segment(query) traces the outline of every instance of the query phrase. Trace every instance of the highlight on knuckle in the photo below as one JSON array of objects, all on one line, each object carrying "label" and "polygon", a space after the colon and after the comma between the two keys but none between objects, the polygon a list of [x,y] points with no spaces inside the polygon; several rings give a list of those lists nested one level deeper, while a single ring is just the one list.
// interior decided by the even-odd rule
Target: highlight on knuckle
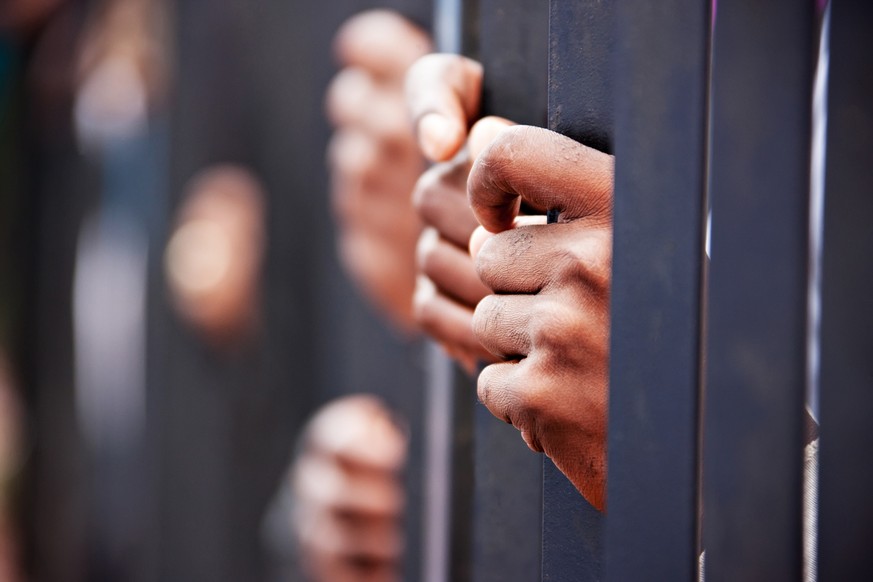
[{"label": "highlight on knuckle", "polygon": [[555,354],[559,357],[565,357],[570,350],[582,340],[583,331],[576,310],[579,306],[570,306],[564,305],[555,299],[544,299],[537,303],[529,327],[529,333],[533,349]]}]

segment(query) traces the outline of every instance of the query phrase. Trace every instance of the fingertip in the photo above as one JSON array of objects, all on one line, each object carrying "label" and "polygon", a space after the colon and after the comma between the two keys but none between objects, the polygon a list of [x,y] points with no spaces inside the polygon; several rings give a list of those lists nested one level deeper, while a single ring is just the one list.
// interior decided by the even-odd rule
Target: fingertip
[{"label": "fingertip", "polygon": [[471,235],[469,245],[469,250],[471,257],[475,260],[477,257],[483,246],[494,234],[490,232],[481,226],[478,226]]},{"label": "fingertip", "polygon": [[471,159],[477,158],[497,136],[502,130],[515,124],[505,118],[494,116],[489,116],[477,121],[470,130],[467,145]]},{"label": "fingertip", "polygon": [[333,49],[335,57],[340,64],[360,66],[376,74],[402,78],[407,68],[417,59],[432,49],[430,40],[426,32],[398,13],[393,10],[378,8],[356,14],[341,25],[334,38]]},{"label": "fingertip", "polygon": [[441,114],[432,112],[423,116],[418,123],[417,131],[419,144],[423,154],[432,161],[437,162],[447,161],[455,155],[462,145],[464,138],[464,128],[456,121]]}]

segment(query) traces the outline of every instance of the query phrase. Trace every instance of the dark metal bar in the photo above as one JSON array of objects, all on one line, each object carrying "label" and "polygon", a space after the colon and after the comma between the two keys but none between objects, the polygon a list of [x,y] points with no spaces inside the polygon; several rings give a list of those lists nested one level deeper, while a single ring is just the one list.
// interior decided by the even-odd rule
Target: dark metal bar
[{"label": "dark metal bar", "polygon": [[873,246],[873,50],[873,38],[868,34],[873,24],[873,9],[868,3],[834,2],[831,7],[829,82],[828,90],[821,329],[821,452],[819,554],[819,580],[858,580],[873,577],[873,552],[869,552],[873,531],[873,502],[869,499],[873,486],[873,464],[869,461],[873,444],[873,262],[868,255]]},{"label": "dark metal bar", "polygon": [[784,0],[765,2],[747,0],[718,4],[713,47],[711,155],[712,252],[709,276],[708,334],[704,432],[704,536],[706,580],[796,580],[801,578],[801,508],[808,244],[809,166],[813,5]]},{"label": "dark metal bar", "polygon": [[611,154],[613,141],[613,97],[612,62],[614,51],[614,23],[612,3],[595,0],[550,0],[549,28],[548,128],[597,149]]},{"label": "dark metal bar", "polygon": [[705,187],[709,10],[706,2],[681,0],[656,3],[639,0],[615,4],[615,147],[616,155],[612,295],[608,491],[608,518],[606,522],[606,572],[608,580],[697,580],[697,465],[701,292]]},{"label": "dark metal bar", "polygon": [[[550,0],[549,29],[548,127],[593,147],[609,152],[612,146],[612,123],[613,115],[611,64],[613,45],[613,16],[611,3],[592,0],[574,1]],[[550,581],[584,581],[601,579],[603,516],[590,506],[567,479],[554,466],[549,459],[544,459],[543,504],[542,579]]]},{"label": "dark metal bar", "polygon": [[[542,478],[541,459],[529,450],[516,430],[495,418],[481,405],[476,404],[474,415],[474,477],[475,485],[473,523],[473,579],[477,582],[502,582],[508,580],[536,580],[540,573],[540,547]],[[523,124],[544,125],[546,111],[547,51],[548,18],[546,3],[511,0],[481,0],[479,12],[480,43],[478,53],[485,70],[482,113],[486,115],[499,115]]]},{"label": "dark metal bar", "polygon": [[603,529],[603,517],[598,511],[586,502],[568,479],[559,470],[549,458],[543,458],[543,509],[542,580],[551,582],[594,581],[602,579]]}]

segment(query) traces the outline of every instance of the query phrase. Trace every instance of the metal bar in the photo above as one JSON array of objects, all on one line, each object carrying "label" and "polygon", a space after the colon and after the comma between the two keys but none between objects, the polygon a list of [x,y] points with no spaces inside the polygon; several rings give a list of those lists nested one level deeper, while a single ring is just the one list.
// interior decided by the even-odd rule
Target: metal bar
[{"label": "metal bar", "polygon": [[[472,579],[474,481],[473,436],[474,425],[472,404],[476,392],[474,380],[465,375],[435,344],[429,344],[428,348],[428,374],[426,418],[427,441],[425,482],[426,492],[422,578],[427,582],[464,582]],[[434,36],[438,51],[475,56],[478,45],[479,0],[437,0],[434,4]]]},{"label": "metal bar", "polygon": [[873,448],[873,330],[873,263],[868,255],[873,243],[873,76],[873,40],[868,33],[873,23],[873,10],[868,3],[834,2],[830,8],[830,56],[828,76],[822,299],[820,388],[821,392],[821,451],[819,555],[819,580],[869,579],[873,574],[873,554],[868,550],[873,535],[873,502],[869,499],[873,486],[873,466],[870,462],[870,452]]},{"label": "metal bar", "polygon": [[[474,540],[473,563],[473,579],[477,582],[502,582],[508,580],[536,580],[540,573],[540,549],[542,474],[540,457],[529,450],[514,428],[493,417],[485,408],[477,403],[474,415],[474,477],[475,485],[473,523]],[[478,55],[484,67],[482,114],[499,115],[523,124],[544,125],[546,111],[547,53],[548,15],[546,3],[511,0],[481,0],[479,16],[480,42]]]},{"label": "metal bar", "polygon": [[616,155],[612,293],[608,492],[608,518],[606,522],[606,572],[608,580],[697,580],[697,480],[701,288],[704,237],[708,40],[710,18],[707,2],[674,0],[655,4],[639,0],[615,4],[615,145]]},{"label": "metal bar", "polygon": [[711,154],[712,258],[709,274],[708,336],[704,430],[704,536],[706,580],[795,580],[801,577],[801,508],[808,244],[809,167],[813,6],[786,0],[766,2],[746,0],[718,4],[713,47]]},{"label": "metal bar", "polygon": [[[548,127],[593,147],[609,152],[612,146],[612,91],[611,62],[613,47],[613,16],[611,3],[594,0],[569,1],[550,0],[549,19]],[[589,505],[569,481],[554,466],[550,460],[544,459],[543,506],[542,579],[550,581],[583,581],[600,579],[602,568],[602,515]]]}]

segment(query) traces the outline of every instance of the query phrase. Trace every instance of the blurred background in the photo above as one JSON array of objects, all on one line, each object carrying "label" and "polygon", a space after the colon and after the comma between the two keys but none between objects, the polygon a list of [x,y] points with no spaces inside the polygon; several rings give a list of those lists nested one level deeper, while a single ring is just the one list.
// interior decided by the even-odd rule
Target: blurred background
[{"label": "blurred background", "polygon": [[[420,490],[422,358],[418,342],[388,329],[354,291],[337,264],[324,155],[330,131],[323,113],[324,90],[336,70],[331,49],[332,34],[347,17],[372,5],[361,1],[225,0],[1,0],[0,5],[0,563],[0,580],[287,580],[299,577],[291,536],[272,517],[303,422],[321,404],[346,393],[365,392],[381,396],[409,427],[404,578],[416,579]],[[388,3],[424,26],[432,11],[425,1]]]}]

